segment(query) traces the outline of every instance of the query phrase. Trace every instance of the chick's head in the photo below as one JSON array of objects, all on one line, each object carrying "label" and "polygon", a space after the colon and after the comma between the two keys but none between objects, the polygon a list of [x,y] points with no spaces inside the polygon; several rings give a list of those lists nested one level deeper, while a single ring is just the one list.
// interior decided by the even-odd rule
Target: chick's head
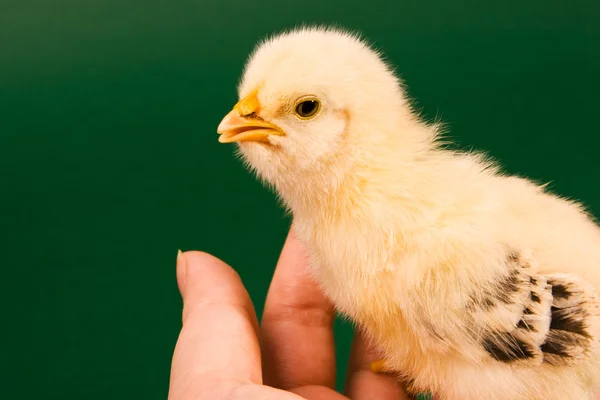
[{"label": "chick's head", "polygon": [[332,184],[359,159],[364,162],[364,155],[377,153],[377,149],[390,145],[386,132],[397,132],[402,120],[410,120],[408,109],[399,80],[377,53],[355,35],[335,29],[305,28],[277,35],[259,44],[248,60],[238,88],[239,103],[225,117],[217,129],[221,143],[237,143],[241,155],[247,163],[260,177],[277,186],[290,182],[299,182],[299,177],[314,173],[329,177]]}]

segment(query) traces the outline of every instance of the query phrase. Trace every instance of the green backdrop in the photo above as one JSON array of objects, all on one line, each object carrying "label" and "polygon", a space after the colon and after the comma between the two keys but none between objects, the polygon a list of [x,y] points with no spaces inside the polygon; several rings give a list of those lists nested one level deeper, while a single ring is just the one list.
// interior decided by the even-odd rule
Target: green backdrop
[{"label": "green backdrop", "polygon": [[[238,269],[260,313],[270,277],[289,224],[272,195],[258,184],[232,155],[232,146],[217,143],[216,125],[236,100],[235,86],[247,54],[263,35],[304,22],[335,23],[361,31],[385,51],[401,72],[426,117],[446,120],[452,136],[461,146],[485,149],[504,163],[509,171],[549,182],[564,195],[581,200],[600,215],[600,182],[598,111],[600,107],[600,2],[592,0],[498,1],[340,1],[94,0],[0,0],[0,294],[1,306],[0,399],[166,399],[171,356],[180,325],[180,300],[175,280],[176,249],[202,249],[220,257]],[[338,324],[341,380],[351,335],[349,325]]]}]

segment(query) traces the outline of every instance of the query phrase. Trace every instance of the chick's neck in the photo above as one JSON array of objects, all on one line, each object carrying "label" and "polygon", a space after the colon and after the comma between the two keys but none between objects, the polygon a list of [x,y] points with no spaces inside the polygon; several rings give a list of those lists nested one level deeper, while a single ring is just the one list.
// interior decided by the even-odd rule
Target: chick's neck
[{"label": "chick's neck", "polygon": [[431,175],[438,173],[429,161],[438,151],[435,146],[435,129],[415,120],[405,119],[401,122],[375,132],[371,131],[364,135],[366,128],[355,127],[356,134],[348,136],[347,143],[343,150],[323,163],[321,168],[310,171],[305,171],[296,179],[286,179],[275,184],[284,202],[292,212],[296,219],[325,221],[332,223],[352,220],[357,224],[367,221],[385,220],[386,210],[394,209],[397,217],[398,204],[402,204],[400,210],[406,214],[396,219],[402,221],[404,229],[410,229],[426,222],[420,218],[427,212],[423,209],[428,200],[422,196],[432,197],[423,188],[423,182],[431,181]]}]

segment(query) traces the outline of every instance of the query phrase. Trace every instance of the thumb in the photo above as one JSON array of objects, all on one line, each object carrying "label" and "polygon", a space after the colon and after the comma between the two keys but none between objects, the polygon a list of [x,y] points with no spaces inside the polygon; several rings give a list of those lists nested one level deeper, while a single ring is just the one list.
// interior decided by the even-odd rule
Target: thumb
[{"label": "thumb", "polygon": [[183,299],[183,324],[173,356],[171,376],[171,389],[173,393],[213,380],[225,382],[261,383],[260,353],[257,336],[258,324],[251,300],[238,275],[231,267],[222,261],[206,253],[200,252],[187,252],[178,254],[177,267],[177,280]]}]

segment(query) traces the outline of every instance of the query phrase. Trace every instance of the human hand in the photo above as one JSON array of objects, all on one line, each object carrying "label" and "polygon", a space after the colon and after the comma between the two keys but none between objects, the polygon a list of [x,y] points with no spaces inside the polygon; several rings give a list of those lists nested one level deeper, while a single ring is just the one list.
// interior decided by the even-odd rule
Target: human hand
[{"label": "human hand", "polygon": [[[353,344],[345,393],[348,398],[334,391],[335,365],[334,342],[332,327],[334,318],[333,308],[306,273],[306,254],[291,232],[280,257],[268,295],[260,328],[250,299],[237,273],[229,266],[210,255],[200,252],[187,252],[178,257],[177,280],[184,302],[183,325],[173,357],[169,395],[169,400],[235,400],[239,399],[256,400],[341,400],[349,398],[354,400],[371,399],[408,400],[407,396],[390,376],[371,373],[368,365],[378,357],[367,349],[363,340],[357,335]],[[600,393],[594,399],[600,400]]]},{"label": "human hand", "polygon": [[335,359],[333,329],[334,311],[317,286],[307,275],[306,255],[294,235],[290,233],[281,254],[268,295],[260,328],[249,296],[236,272],[226,264],[210,255],[200,252],[185,252],[178,257],[177,280],[184,304],[182,329],[173,356],[168,400],[234,400],[239,399],[256,400],[322,400],[363,399],[400,400],[409,399],[392,377],[371,372],[368,365],[378,357],[371,353],[359,335],[354,340],[348,372],[345,396],[335,391]]}]

